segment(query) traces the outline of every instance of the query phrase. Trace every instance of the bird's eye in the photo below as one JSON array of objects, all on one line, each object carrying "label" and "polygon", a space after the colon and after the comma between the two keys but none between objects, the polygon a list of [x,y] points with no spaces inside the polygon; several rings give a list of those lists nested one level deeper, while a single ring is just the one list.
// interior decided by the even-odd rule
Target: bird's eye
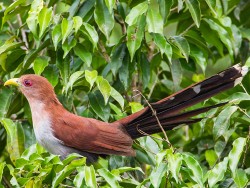
[{"label": "bird's eye", "polygon": [[24,80],[24,82],[23,82],[26,87],[28,87],[32,86],[32,82],[29,80]]}]

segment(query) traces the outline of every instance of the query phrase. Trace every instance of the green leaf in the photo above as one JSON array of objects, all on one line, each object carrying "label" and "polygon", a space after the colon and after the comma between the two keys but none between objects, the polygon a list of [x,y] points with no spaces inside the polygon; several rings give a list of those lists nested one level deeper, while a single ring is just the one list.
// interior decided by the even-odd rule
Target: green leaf
[{"label": "green leaf", "polygon": [[40,30],[39,31],[39,36],[40,40],[43,35],[45,31],[50,24],[50,22],[52,18],[52,7],[48,8],[47,7],[43,7],[39,13],[38,16],[38,21]]},{"label": "green leaf", "polygon": [[61,25],[56,25],[53,30],[52,33],[52,39],[55,49],[56,50],[57,50],[57,46],[60,41],[62,40]]},{"label": "green leaf", "polygon": [[113,15],[111,15],[108,9],[103,0],[96,0],[95,10],[94,15],[95,20],[100,29],[107,39],[109,39],[110,34],[114,26],[114,20]]},{"label": "green leaf", "polygon": [[205,55],[202,50],[195,46],[191,45],[190,48],[191,49],[190,52],[190,56],[195,60],[196,64],[198,64],[201,68],[204,74],[207,66],[207,60],[205,56]]},{"label": "green leaf", "polygon": [[99,169],[97,170],[100,176],[104,178],[104,179],[112,188],[116,188],[120,187],[120,186],[115,176],[112,174],[106,169],[102,168],[103,169]]},{"label": "green leaf", "polygon": [[190,52],[190,48],[188,43],[186,39],[180,36],[174,36],[170,39],[172,39],[171,42],[179,49],[181,53],[185,58],[188,63],[188,59]]},{"label": "green leaf", "polygon": [[145,16],[142,15],[138,20],[136,24],[128,27],[127,32],[127,46],[130,54],[131,60],[132,62],[135,53],[139,48],[141,45],[142,40],[144,35],[144,31],[146,23],[146,19]]},{"label": "green leaf", "polygon": [[167,57],[169,61],[170,62],[171,62],[172,54],[172,48],[170,44],[168,43],[166,39],[163,35],[159,34],[155,33],[157,34],[152,34],[154,39],[155,44],[157,45],[160,50],[162,57],[164,53]]},{"label": "green leaf", "polygon": [[13,4],[8,5],[4,11],[4,16],[2,18],[2,28],[4,24],[7,20],[8,14],[15,10],[18,6],[26,2],[25,0],[17,0],[12,3]]},{"label": "green leaf", "polygon": [[220,113],[217,117],[214,124],[213,131],[214,138],[217,140],[220,136],[224,136],[228,129],[230,124],[229,123],[230,119],[233,114],[239,108],[235,106],[229,106],[220,112]]},{"label": "green leaf", "polygon": [[147,13],[147,18],[146,20],[148,28],[148,32],[153,33],[158,33],[163,34],[163,19],[159,11],[160,10],[155,9],[151,6],[150,5]]},{"label": "green leaf", "polygon": [[89,51],[88,52],[84,46],[78,43],[74,48],[74,51],[77,56],[80,57],[80,58],[83,62],[87,64],[88,67],[92,66],[91,65],[92,59],[92,55]]},{"label": "green leaf", "polygon": [[139,111],[143,109],[144,108],[140,103],[136,102],[130,102],[129,105],[131,108],[132,113],[138,112]]},{"label": "green leaf", "polygon": [[25,43],[21,42],[14,42],[14,39],[16,38],[13,37],[9,39],[5,41],[5,42],[0,48],[0,54],[2,54],[15,49],[23,45]]},{"label": "green leaf", "polygon": [[188,8],[195,23],[198,28],[199,28],[200,24],[201,17],[200,2],[197,0],[186,0],[185,2]]},{"label": "green leaf", "polygon": [[23,126],[19,123],[14,123],[11,119],[3,118],[0,121],[4,127],[6,131],[8,136],[7,139],[7,151],[9,152],[10,156],[12,162],[15,163],[16,159],[19,158],[24,150],[24,133],[22,127]]},{"label": "green leaf", "polygon": [[118,45],[113,48],[111,55],[111,60],[110,62],[111,70],[114,76],[116,75],[118,70],[119,70],[122,65],[124,58],[126,54],[126,47],[125,43],[122,43]]},{"label": "green leaf", "polygon": [[142,52],[141,57],[139,61],[140,64],[139,65],[140,74],[142,78],[142,83],[144,90],[147,86],[148,88],[148,86],[150,79],[150,64],[145,54],[143,53]]},{"label": "green leaf", "polygon": [[180,90],[180,85],[183,77],[182,72],[182,68],[180,62],[178,60],[174,60],[173,63],[172,62],[170,69],[171,67],[171,72],[173,81],[174,91],[176,91]]},{"label": "green leaf", "polygon": [[169,16],[171,9],[171,8],[173,4],[173,0],[167,0],[169,1],[162,0],[158,0],[159,7],[160,11],[160,13],[164,21],[165,24],[168,16]]},{"label": "green leaf", "polygon": [[43,0],[35,0],[31,3],[31,7],[29,12],[28,13],[28,17],[26,21],[26,22],[28,26],[28,27],[33,34],[36,39],[38,36],[37,30],[38,20],[38,16],[43,7]]},{"label": "green leaf", "polygon": [[75,177],[73,181],[74,185],[77,187],[84,187],[85,184],[86,186],[86,183],[84,179],[85,175],[84,169],[86,168],[84,166],[80,166],[80,167],[75,168],[77,169],[78,173]]},{"label": "green leaf", "polygon": [[215,10],[216,4],[216,0],[205,0],[211,11],[214,16],[217,17],[217,11]]},{"label": "green leaf", "polygon": [[139,167],[129,167],[125,166],[127,167],[121,167],[117,169],[113,169],[111,172],[112,174],[116,174],[119,175],[126,172],[133,171],[137,170],[144,174],[143,170]]},{"label": "green leaf", "polygon": [[216,184],[218,182],[222,180],[223,180],[225,172],[226,172],[227,168],[228,161],[228,157],[225,157],[223,161],[217,164],[209,171],[208,171],[207,175],[208,173],[208,181],[209,187],[214,187]]},{"label": "green leaf", "polygon": [[93,188],[91,187],[96,188],[97,186],[95,171],[94,167],[92,165],[90,166],[86,166],[84,167],[85,173],[85,181],[87,186]]},{"label": "green leaf", "polygon": [[90,105],[94,111],[103,121],[107,121],[109,117],[109,113],[107,109],[106,107],[105,109],[105,104],[103,98],[100,93],[96,92],[94,93],[89,93],[88,95],[90,103]]},{"label": "green leaf", "polygon": [[73,27],[74,25],[72,20],[68,20],[64,18],[62,21],[61,25],[62,41],[63,45],[64,43],[65,42],[67,38],[70,34],[73,29]]},{"label": "green leaf", "polygon": [[73,17],[73,26],[75,30],[75,33],[77,33],[77,32],[80,28],[81,27],[83,22],[81,17],[80,16],[77,16]]},{"label": "green leaf", "polygon": [[23,66],[21,68],[20,73],[22,73],[28,69],[38,55],[40,51],[41,51],[45,48],[50,44],[50,39],[46,39],[37,49],[33,50],[30,51],[25,57],[23,62]]},{"label": "green leaf", "polygon": [[96,80],[96,81],[98,88],[102,94],[104,98],[105,104],[106,105],[111,94],[111,89],[112,89],[108,81],[107,80],[100,76],[98,76]]},{"label": "green leaf", "polygon": [[111,90],[111,94],[110,94],[112,98],[114,98],[120,105],[123,110],[124,106],[124,99],[121,94],[112,87]]},{"label": "green leaf", "polygon": [[142,14],[143,15],[148,9],[148,2],[146,1],[144,2],[143,2],[132,8],[128,15],[126,17],[125,22],[130,26],[134,25],[134,24],[138,23],[138,20]]},{"label": "green leaf", "polygon": [[73,38],[69,39],[70,40],[64,42],[62,46],[63,52],[64,50],[63,58],[65,58],[71,49],[75,47],[77,43],[76,39]]},{"label": "green leaf", "polygon": [[[1,183],[4,167],[5,169],[6,163],[5,162],[1,162],[0,165],[0,181]],[[0,185],[1,185],[1,184],[0,183]]]},{"label": "green leaf", "polygon": [[97,46],[97,45],[99,38],[97,32],[94,27],[87,23],[83,23],[83,27],[81,27],[81,31],[85,34],[92,43],[94,48],[98,47]]},{"label": "green leaf", "polygon": [[0,92],[0,99],[1,97],[0,104],[0,118],[6,117],[6,116],[8,112],[9,107],[10,107],[12,97],[11,93],[13,92],[11,90],[6,88],[7,89],[1,89]]},{"label": "green leaf", "polygon": [[233,175],[233,177],[236,177],[237,174],[236,170],[241,156],[244,151],[244,148],[246,144],[246,138],[245,138],[239,137],[241,138],[237,138],[233,143],[233,147],[228,156],[229,160],[229,166]]},{"label": "green leaf", "polygon": [[162,184],[162,179],[167,172],[167,164],[165,163],[161,163],[157,168],[153,169],[153,170],[150,175],[150,182],[152,183],[153,187],[160,187],[161,182]]},{"label": "green leaf", "polygon": [[90,90],[92,88],[97,78],[98,74],[99,73],[95,70],[91,71],[87,70],[85,70],[85,77],[87,81],[90,85]]},{"label": "green leaf", "polygon": [[242,101],[246,101],[244,100],[249,101],[250,99],[250,95],[246,93],[240,92],[236,92],[232,94],[227,98],[226,97],[225,101],[230,101],[231,103],[238,104]]},{"label": "green leaf", "polygon": [[58,78],[59,80],[58,72],[55,68],[55,66],[51,67],[52,66],[49,66],[45,68],[45,71],[43,71],[43,74],[48,80],[52,85],[54,88],[58,83]]},{"label": "green leaf", "polygon": [[68,176],[77,168],[75,167],[81,166],[85,164],[86,164],[86,158],[82,158],[77,160],[72,161],[69,165],[65,166],[60,172],[56,174],[55,178],[53,180],[52,184],[52,188],[55,188],[56,187]]},{"label": "green leaf", "polygon": [[35,74],[40,75],[42,75],[40,74],[44,71],[45,67],[47,67],[49,63],[50,58],[46,56],[40,56],[42,57],[37,57],[34,62],[33,68],[35,72]]},{"label": "green leaf", "polygon": [[105,3],[109,10],[110,14],[114,13],[113,12],[113,10],[115,6],[116,1],[114,0],[105,0]]},{"label": "green leaf", "polygon": [[168,164],[169,169],[172,175],[177,183],[179,182],[179,177],[178,179],[180,169],[181,167],[182,161],[182,157],[180,153],[175,153],[174,155],[173,151],[169,151],[171,152],[168,152],[167,156]]},{"label": "green leaf", "polygon": [[216,31],[219,37],[226,47],[229,52],[231,58],[233,59],[233,52],[232,47],[234,46],[231,41],[233,40],[228,31],[222,26],[216,22],[214,20],[205,18],[204,21],[206,21],[209,25],[212,30]]},{"label": "green leaf", "polygon": [[205,155],[207,162],[208,162],[210,167],[213,167],[217,161],[218,159],[218,157],[215,151],[213,150],[207,150],[205,151]]},{"label": "green leaf", "polygon": [[184,153],[182,154],[183,160],[183,162],[184,160],[187,166],[191,171],[193,173],[189,174],[192,179],[196,182],[202,187],[203,187],[203,172],[201,167],[197,160],[190,155],[186,153]]},{"label": "green leaf", "polygon": [[248,182],[249,181],[245,171],[242,169],[236,169],[236,170],[234,178],[234,182],[236,183],[237,187],[242,188],[246,187],[246,185]]},{"label": "green leaf", "polygon": [[84,73],[84,71],[77,71],[73,73],[70,77],[65,89],[65,91],[67,94],[69,89],[73,90],[72,89],[73,85],[80,79],[83,77]]}]

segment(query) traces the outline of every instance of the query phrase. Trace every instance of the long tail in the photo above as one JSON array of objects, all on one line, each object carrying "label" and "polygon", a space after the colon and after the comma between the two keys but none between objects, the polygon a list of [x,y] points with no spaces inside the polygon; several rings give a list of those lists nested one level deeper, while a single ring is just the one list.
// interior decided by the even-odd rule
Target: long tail
[{"label": "long tail", "polygon": [[[240,83],[243,77],[248,71],[247,67],[242,67],[238,64],[237,64],[205,80],[190,86],[182,90],[151,105],[155,112],[164,130],[170,130],[177,126],[181,124],[191,124],[197,122],[201,120],[200,118],[192,119],[190,118],[201,113],[206,112],[211,109],[224,105],[226,103],[222,103],[211,106],[205,107],[190,111],[186,112],[181,112],[182,110],[187,108],[198,103],[207,99],[219,93],[229,89]],[[130,136],[134,139],[141,137],[146,135],[143,133],[150,134],[161,132],[161,128],[158,124],[157,120],[150,107],[147,107],[142,110],[138,112],[124,118],[118,121],[118,122],[122,124],[127,131]]]}]

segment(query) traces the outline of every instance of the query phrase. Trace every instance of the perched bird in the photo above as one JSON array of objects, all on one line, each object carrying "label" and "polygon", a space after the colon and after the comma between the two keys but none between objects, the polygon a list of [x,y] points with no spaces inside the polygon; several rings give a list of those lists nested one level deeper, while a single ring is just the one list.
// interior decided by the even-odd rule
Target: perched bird
[{"label": "perched bird", "polygon": [[33,125],[36,138],[39,144],[45,148],[50,152],[54,154],[59,155],[63,158],[72,153],[76,153],[87,157],[89,163],[97,160],[98,156],[114,154],[114,155],[135,156],[135,152],[132,148],[133,140],[146,135],[142,133],[151,134],[161,132],[161,128],[158,123],[157,118],[164,130],[170,130],[181,124],[190,124],[201,121],[201,118],[190,118],[194,116],[224,104],[222,103],[185,112],[182,112],[182,110],[228,89],[233,87],[241,82],[242,78],[248,71],[246,67],[242,67],[237,64],[205,80],[190,86],[174,94],[155,103],[151,103],[154,113],[150,107],[146,107],[140,111],[112,123],[104,122],[95,119],[82,117],[78,116],[67,111],[57,98],[52,86],[46,78],[32,74],[24,75],[19,78],[14,78],[6,81],[4,85],[13,85],[18,86],[27,99],[31,108]]}]

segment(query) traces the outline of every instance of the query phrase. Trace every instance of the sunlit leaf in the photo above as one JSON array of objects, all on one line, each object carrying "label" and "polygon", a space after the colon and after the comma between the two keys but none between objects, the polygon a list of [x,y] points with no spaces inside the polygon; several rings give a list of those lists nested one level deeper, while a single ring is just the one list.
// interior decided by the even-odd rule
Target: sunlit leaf
[{"label": "sunlit leaf", "polygon": [[84,71],[77,71],[73,73],[70,77],[65,90],[66,92],[67,93],[70,88],[72,91],[72,88],[75,83],[76,82],[83,77],[84,73]]},{"label": "sunlit leaf", "polygon": [[50,22],[52,18],[52,6],[51,8],[43,7],[41,11],[39,12],[38,17],[39,30],[39,37],[40,39],[43,35],[45,31],[50,24]]},{"label": "sunlit leaf", "polygon": [[124,104],[124,99],[120,93],[118,92],[112,87],[111,90],[111,94],[110,92],[111,97],[115,99],[120,105],[123,110]]},{"label": "sunlit leaf", "polygon": [[104,178],[104,179],[111,187],[115,188],[120,187],[118,182],[115,176],[106,169],[102,168],[103,169],[99,169],[97,170],[100,176]]},{"label": "sunlit leaf", "polygon": [[62,43],[63,43],[65,42],[67,38],[70,34],[73,29],[73,27],[74,25],[72,20],[68,20],[64,18],[62,21],[61,26],[62,39]]},{"label": "sunlit leaf", "polygon": [[72,161],[69,165],[65,166],[60,172],[58,172],[53,180],[52,185],[53,188],[58,186],[66,177],[74,171],[76,167],[83,165],[86,163],[86,158],[82,158],[77,160]]},{"label": "sunlit leaf", "polygon": [[229,160],[229,166],[231,171],[233,175],[234,178],[237,174],[236,173],[236,169],[238,165],[240,158],[244,150],[244,148],[246,144],[246,138],[243,138],[241,137],[237,139],[233,142],[233,147],[228,156]]},{"label": "sunlit leaf", "polygon": [[162,181],[162,179],[167,172],[167,165],[166,163],[162,163],[158,166],[160,167],[155,168],[151,174],[150,177],[150,182],[152,183],[153,187],[159,187]]},{"label": "sunlit leaf", "polygon": [[97,187],[97,185],[95,171],[94,167],[92,165],[90,166],[85,166],[84,171],[85,169],[85,181],[87,186],[95,188]]},{"label": "sunlit leaf", "polygon": [[236,183],[237,187],[242,188],[246,187],[246,183],[247,184],[249,180],[246,173],[243,169],[236,169],[235,175],[234,178],[234,182]]},{"label": "sunlit leaf", "polygon": [[111,15],[108,9],[103,0],[96,0],[96,3],[94,15],[95,20],[100,29],[106,37],[108,39],[109,39],[110,33],[112,30],[114,26],[114,22],[113,15]]},{"label": "sunlit leaf", "polygon": [[98,88],[102,94],[104,98],[105,104],[107,104],[109,97],[110,97],[112,88],[111,87],[108,81],[102,77],[98,76],[96,81]]},{"label": "sunlit leaf", "polygon": [[160,13],[160,12],[155,9],[154,9],[150,6],[147,13],[147,18],[146,20],[148,28],[148,32],[153,33],[158,33],[163,34],[163,19]]},{"label": "sunlit leaf", "polygon": [[144,1],[146,2],[143,2],[132,8],[128,15],[127,16],[125,22],[130,26],[131,26],[137,23],[139,18],[140,18],[140,16],[144,14],[147,11],[148,7],[148,2]]},{"label": "sunlit leaf", "polygon": [[81,27],[83,22],[81,17],[77,16],[73,17],[73,26],[75,30],[75,33],[77,33],[77,32],[80,28]]},{"label": "sunlit leaf", "polygon": [[146,23],[146,17],[142,15],[138,20],[135,25],[129,26],[127,32],[127,46],[130,54],[131,60],[132,62],[135,53],[139,48],[141,46],[142,38],[143,40],[143,35]]},{"label": "sunlit leaf", "polygon": [[228,159],[226,156],[223,161],[215,165],[208,173],[208,183],[210,187],[212,187],[218,182],[222,180],[223,180],[224,174],[225,173],[227,169]]},{"label": "sunlit leaf", "polygon": [[34,62],[33,68],[35,72],[37,75],[42,75],[40,74],[44,71],[45,67],[47,67],[49,63],[49,57],[45,56],[41,57],[37,57]]},{"label": "sunlit leaf", "polygon": [[190,155],[186,153],[184,153],[182,154],[183,160],[183,162],[184,160],[187,166],[191,171],[193,173],[189,174],[191,178],[201,186],[203,185],[202,179],[203,181],[203,171],[200,165],[197,160]]},{"label": "sunlit leaf", "polygon": [[230,106],[226,108],[222,111],[220,113],[216,119],[214,125],[213,130],[213,134],[215,138],[216,139],[217,139],[221,136],[225,136],[224,135],[228,129],[230,124],[229,123],[230,119],[232,115],[238,108],[239,107],[234,106]]},{"label": "sunlit leaf", "polygon": [[38,37],[37,29],[38,23],[38,16],[40,11],[42,10],[43,6],[43,0],[35,0],[31,3],[31,7],[29,12],[28,13],[28,17],[26,21],[26,22],[28,26],[28,27],[35,37]]},{"label": "sunlit leaf", "polygon": [[6,131],[8,136],[7,139],[7,149],[10,155],[11,160],[15,163],[16,159],[21,156],[21,154],[24,150],[24,134],[23,129],[20,123],[14,123],[11,119],[3,118],[0,121],[4,127]]},{"label": "sunlit leaf", "polygon": [[195,23],[198,28],[200,25],[201,16],[200,3],[198,0],[188,0],[184,1],[186,2],[188,8]]},{"label": "sunlit leaf", "polygon": [[85,77],[88,82],[90,85],[90,90],[92,88],[94,83],[95,83],[96,79],[97,79],[98,73],[96,70],[90,71],[86,70],[85,73]]}]

